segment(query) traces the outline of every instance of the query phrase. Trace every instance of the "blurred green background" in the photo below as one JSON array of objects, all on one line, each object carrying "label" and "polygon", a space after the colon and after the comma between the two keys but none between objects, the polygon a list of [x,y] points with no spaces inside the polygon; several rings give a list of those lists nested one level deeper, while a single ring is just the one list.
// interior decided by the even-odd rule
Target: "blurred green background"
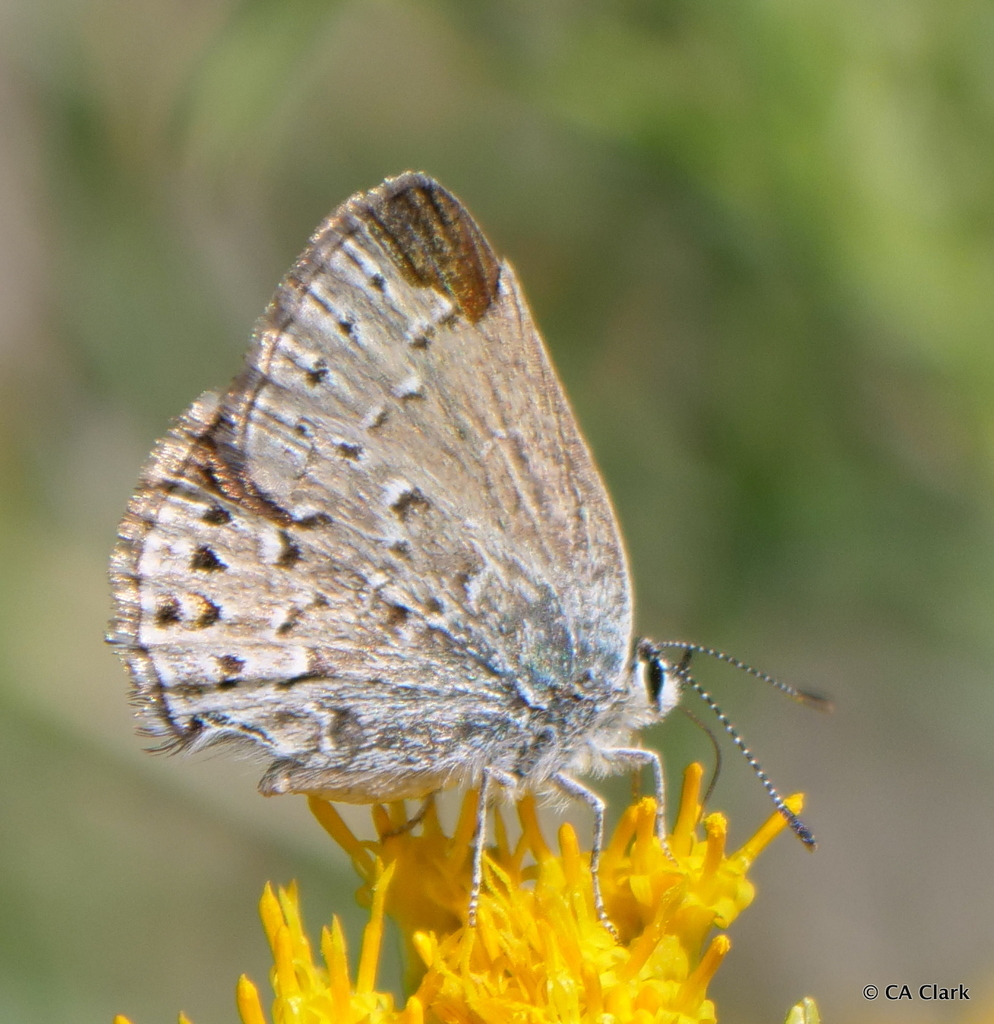
[{"label": "blurred green background", "polygon": [[[264,985],[269,960],[254,908],[264,881],[299,878],[311,930],[339,909],[358,938],[353,875],[295,797],[266,801],[254,794],[259,767],[227,758],[149,758],[132,732],[124,672],[101,640],[110,608],[104,567],[121,513],[150,444],[201,390],[223,384],[236,372],[253,321],[314,226],[346,196],[407,168],[425,169],[458,193],[519,272],[617,505],[633,558],[644,633],[710,642],[838,702],[834,717],[817,716],[716,665],[699,669],[783,790],[809,793],[807,819],[822,841],[814,856],[785,836],[757,867],[760,897],[732,929],[733,950],[713,989],[725,1024],[776,1022],[802,994],[817,996],[827,1022],[967,1021],[994,992],[992,669],[994,662],[994,7],[979,0],[545,0],[6,0],[0,24],[0,1021],[107,1023],[116,1011],[156,1024],[184,1009],[197,1024],[234,1022],[233,985],[242,970]],[[729,752],[714,803],[731,814],[733,840],[742,841],[770,810],[747,766]],[[863,985],[969,984],[971,1006],[863,1001]],[[674,770],[709,747],[684,719],[653,733]]]}]

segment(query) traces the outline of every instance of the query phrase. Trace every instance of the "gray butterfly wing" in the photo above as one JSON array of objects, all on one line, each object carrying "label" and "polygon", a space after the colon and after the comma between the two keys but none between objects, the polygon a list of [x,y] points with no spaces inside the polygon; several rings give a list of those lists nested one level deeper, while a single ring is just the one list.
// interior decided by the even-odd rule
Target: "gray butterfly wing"
[{"label": "gray butterfly wing", "polygon": [[110,637],[128,664],[146,730],[190,749],[223,739],[248,739],[275,759],[263,782],[264,791],[319,790],[344,800],[390,799],[429,791],[490,765],[527,778],[548,762],[548,747],[568,751],[623,694],[632,625],[632,601],[624,553],[610,503],[508,263],[499,263],[468,212],[431,178],[409,172],[345,203],[318,229],[259,322],[244,370],[225,394],[202,396],[156,448],[122,524],[111,571],[118,612]]}]

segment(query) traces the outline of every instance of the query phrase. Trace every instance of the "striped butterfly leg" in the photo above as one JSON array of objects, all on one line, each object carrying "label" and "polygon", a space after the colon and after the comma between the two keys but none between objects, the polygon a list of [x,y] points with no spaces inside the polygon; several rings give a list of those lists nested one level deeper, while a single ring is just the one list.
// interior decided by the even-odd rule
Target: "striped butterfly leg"
[{"label": "striped butterfly leg", "polygon": [[606,912],[599,879],[600,860],[604,844],[605,824],[605,802],[600,796],[568,775],[559,772],[551,777],[556,786],[566,795],[584,801],[591,809],[594,815],[594,828],[590,862],[590,867],[594,904],[599,920],[616,941],[619,937],[617,931]]},{"label": "striped butterfly leg", "polygon": [[477,801],[476,824],[473,842],[473,853],[471,891],[468,912],[468,923],[471,928],[475,927],[479,902],[483,879],[483,856],[486,844],[486,827],[487,813],[492,784],[496,784],[512,790],[516,788],[518,782],[513,775],[494,768],[483,768],[482,778]]}]

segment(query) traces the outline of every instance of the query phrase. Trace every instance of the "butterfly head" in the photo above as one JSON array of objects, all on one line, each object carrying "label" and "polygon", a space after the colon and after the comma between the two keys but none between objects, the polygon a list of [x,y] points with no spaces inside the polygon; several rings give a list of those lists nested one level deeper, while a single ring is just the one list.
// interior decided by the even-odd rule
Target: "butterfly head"
[{"label": "butterfly head", "polygon": [[651,641],[643,639],[636,642],[633,662],[631,684],[632,696],[641,703],[646,700],[651,720],[663,719],[676,705],[681,697],[681,679],[680,666],[671,663],[662,657],[661,651]]}]

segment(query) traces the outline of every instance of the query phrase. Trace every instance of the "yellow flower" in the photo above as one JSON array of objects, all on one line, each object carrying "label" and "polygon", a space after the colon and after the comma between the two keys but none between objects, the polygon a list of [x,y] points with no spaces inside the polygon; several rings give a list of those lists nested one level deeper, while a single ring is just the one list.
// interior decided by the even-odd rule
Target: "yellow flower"
[{"label": "yellow flower", "polygon": [[813,999],[806,997],[789,1011],[784,1024],[821,1024],[821,1018],[816,1005]]},{"label": "yellow flower", "polygon": [[[353,981],[343,932],[337,916],[321,936],[322,964],[316,963],[302,923],[295,884],[275,894],[267,885],[259,907],[274,957],[272,1021],[276,1024],[661,1024],[713,1024],[718,1018],[706,987],[731,945],[724,933],[708,938],[714,928],[726,929],[755,894],[745,874],[756,856],[786,825],[775,813],[739,851],[726,853],[727,823],[719,813],[700,820],[700,765],[690,765],[685,775],[681,801],[667,853],[654,834],[654,802],[645,798],[627,809],[602,855],[600,885],[615,935],[599,920],[594,906],[588,854],[581,853],[573,828],[560,827],[558,855],[548,846],[539,827],[534,799],[525,797],[517,806],[522,835],[512,847],[502,815],[496,813],[495,840],[485,859],[485,879],[475,928],[466,927],[475,821],[475,794],[468,793],[452,837],[445,834],[431,805],[417,829],[403,829],[407,814],[402,804],[372,809],[379,841],[358,841],[330,803],[311,797],[310,807],[321,824],[348,853],[363,881],[357,899],[371,908]],[[397,921],[409,952],[409,999],[398,1009],[392,995],[375,989],[385,914]],[[238,984],[237,1001],[243,1024],[268,1024],[256,987],[244,976]],[[789,1024],[817,1024],[817,1009],[806,999],[788,1014]],[[800,795],[786,801],[795,814],[802,808]]]}]

